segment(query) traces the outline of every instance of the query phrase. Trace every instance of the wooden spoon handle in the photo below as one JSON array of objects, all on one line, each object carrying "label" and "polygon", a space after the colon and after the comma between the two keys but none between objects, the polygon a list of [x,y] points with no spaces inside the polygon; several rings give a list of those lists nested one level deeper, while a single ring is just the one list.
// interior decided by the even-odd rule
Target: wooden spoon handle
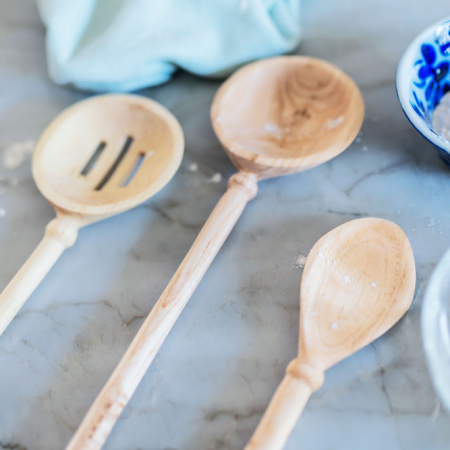
[{"label": "wooden spoon handle", "polygon": [[65,249],[73,245],[77,238],[78,230],[78,226],[74,221],[67,217],[57,217],[48,224],[44,237],[35,250],[22,267],[10,282],[0,296],[0,336],[16,315],[26,301],[59,258]]},{"label": "wooden spoon handle", "polygon": [[323,382],[323,371],[316,369],[297,358],[292,361],[288,367],[287,372],[282,382],[275,393],[268,407],[251,439],[244,450],[281,450],[286,443],[312,392],[319,388]]},{"label": "wooden spoon handle", "polygon": [[117,367],[93,404],[67,448],[71,450],[78,449],[88,450],[101,448],[125,406],[131,397],[192,294],[244,210],[247,202],[255,196],[257,191],[257,180],[253,174],[237,173],[230,179],[227,192],[223,195],[169,284],[143,324]]}]

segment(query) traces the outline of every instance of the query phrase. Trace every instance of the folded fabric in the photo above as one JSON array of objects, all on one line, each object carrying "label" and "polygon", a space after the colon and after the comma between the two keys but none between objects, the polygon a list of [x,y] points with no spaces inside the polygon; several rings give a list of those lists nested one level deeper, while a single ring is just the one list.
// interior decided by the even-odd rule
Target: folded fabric
[{"label": "folded fabric", "polygon": [[82,89],[96,91],[129,91],[166,82],[178,67],[202,76],[224,76],[248,61],[287,52],[295,48],[300,39],[300,0],[79,0],[75,1],[59,0],[37,0],[41,17],[47,28],[46,43],[49,75],[58,84],[72,84]]}]

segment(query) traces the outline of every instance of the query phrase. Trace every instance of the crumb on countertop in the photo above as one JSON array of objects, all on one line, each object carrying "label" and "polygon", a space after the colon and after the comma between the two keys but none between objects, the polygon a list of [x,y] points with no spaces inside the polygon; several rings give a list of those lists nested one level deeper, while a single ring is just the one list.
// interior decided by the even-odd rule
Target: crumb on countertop
[{"label": "crumb on countertop", "polygon": [[34,140],[29,139],[25,141],[13,144],[5,149],[4,152],[3,163],[4,167],[10,170],[13,170],[21,166],[25,160],[26,156],[30,154],[34,151],[35,145]]}]

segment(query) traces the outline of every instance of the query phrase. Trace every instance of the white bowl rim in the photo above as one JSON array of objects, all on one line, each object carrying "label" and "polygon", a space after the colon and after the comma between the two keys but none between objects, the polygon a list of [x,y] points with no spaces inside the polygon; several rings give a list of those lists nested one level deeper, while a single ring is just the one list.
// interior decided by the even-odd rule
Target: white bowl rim
[{"label": "white bowl rim", "polygon": [[440,26],[446,22],[450,21],[450,16],[447,16],[427,28],[422,32],[412,41],[404,52],[399,62],[396,77],[396,85],[398,97],[403,110],[406,116],[413,126],[427,139],[432,143],[450,155],[450,142],[439,136],[432,131],[417,114],[411,106],[409,98],[409,84],[411,69],[414,66],[416,50],[419,45]]}]

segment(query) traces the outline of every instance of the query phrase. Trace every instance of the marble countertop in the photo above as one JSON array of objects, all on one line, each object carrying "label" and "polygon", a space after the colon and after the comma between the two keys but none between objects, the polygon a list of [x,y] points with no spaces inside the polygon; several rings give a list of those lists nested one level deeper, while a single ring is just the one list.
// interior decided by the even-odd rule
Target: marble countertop
[{"label": "marble countertop", "polygon": [[[325,384],[311,399],[288,444],[287,450],[381,449],[388,450],[450,449],[450,420],[435,395],[424,360],[420,334],[420,313],[424,289],[435,264],[450,245],[449,201],[450,174],[430,145],[409,125],[397,101],[394,84],[396,65],[403,50],[418,32],[449,12],[442,0],[422,2],[406,0],[304,0],[304,39],[298,53],[324,58],[338,65],[355,79],[363,92],[367,112],[361,135],[346,152],[328,164],[302,174],[264,182],[192,298],[108,440],[106,449],[240,449],[247,442],[297,347],[299,287],[302,271],[296,262],[325,232],[356,217],[375,216],[396,221],[410,238],[416,257],[418,278],[417,293],[409,313],[388,334],[327,372]],[[186,154],[176,178],[148,203],[129,212],[83,229],[75,246],[67,251],[0,339],[0,449],[63,449],[189,248],[235,170],[215,139],[209,120],[209,106],[219,83],[179,73],[169,84],[139,92],[166,105],[180,120],[186,136]],[[44,30],[32,0],[0,0],[0,289],[5,286],[37,244],[55,213],[33,184],[29,155],[14,171],[2,165],[7,147],[14,143],[37,139],[50,120],[61,110],[86,95],[51,83],[45,69]]]}]

